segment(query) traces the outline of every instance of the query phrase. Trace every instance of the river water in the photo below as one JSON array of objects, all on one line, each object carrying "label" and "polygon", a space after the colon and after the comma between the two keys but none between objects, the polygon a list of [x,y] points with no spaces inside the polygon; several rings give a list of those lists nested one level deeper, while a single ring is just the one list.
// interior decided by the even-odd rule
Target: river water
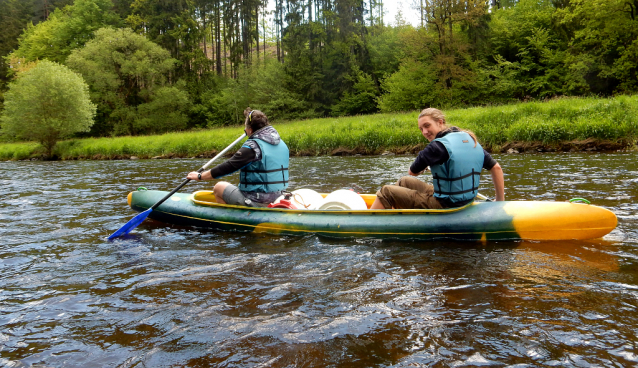
[{"label": "river water", "polygon": [[[187,172],[201,167],[203,159],[118,161],[44,162],[0,162],[0,366],[19,367],[433,367],[517,366],[625,367],[638,365],[638,154],[632,152],[495,155],[505,170],[506,199],[562,201],[581,196],[616,213],[620,225],[602,240],[551,242],[400,242],[365,239],[339,240],[311,236],[293,237],[216,232],[173,226],[147,220],[127,238],[109,242],[105,238],[136,215],[126,204],[126,194],[140,186],[169,191],[180,183]],[[328,192],[344,187],[370,193],[406,173],[413,156],[383,156],[379,157],[298,157],[291,160],[292,189],[307,188]],[[483,194],[494,196],[488,174],[483,175]],[[210,188],[209,183],[188,183],[187,191]]]}]

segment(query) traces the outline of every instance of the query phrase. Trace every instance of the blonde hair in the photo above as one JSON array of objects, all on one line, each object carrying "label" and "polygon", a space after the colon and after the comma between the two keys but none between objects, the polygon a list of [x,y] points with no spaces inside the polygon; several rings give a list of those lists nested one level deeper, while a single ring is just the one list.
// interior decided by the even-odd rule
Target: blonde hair
[{"label": "blonde hair", "polygon": [[[444,127],[443,131],[450,129],[447,124],[444,113],[440,110],[435,108],[426,108],[421,111],[417,119],[419,119],[425,116],[431,117],[434,120],[438,122],[442,122]],[[463,132],[469,134],[475,143],[474,147],[476,147],[478,140],[475,134],[471,130],[459,129]]]},{"label": "blonde hair", "polygon": [[441,110],[434,108],[427,108],[422,110],[418,117],[418,119],[419,119],[424,116],[428,116],[432,118],[437,121],[443,121],[444,125],[446,125],[446,123],[445,116]]}]

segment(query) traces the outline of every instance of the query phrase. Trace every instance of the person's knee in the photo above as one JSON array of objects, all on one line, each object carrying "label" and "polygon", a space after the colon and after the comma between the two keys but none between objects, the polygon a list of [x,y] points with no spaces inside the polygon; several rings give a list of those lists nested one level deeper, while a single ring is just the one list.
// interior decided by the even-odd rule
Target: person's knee
[{"label": "person's knee", "polygon": [[406,182],[413,180],[414,178],[410,176],[404,176],[399,179],[398,180],[396,184],[397,185],[402,187],[406,187]]},{"label": "person's knee", "polygon": [[393,203],[390,203],[389,199],[392,198],[392,194],[390,190],[390,186],[385,185],[377,193],[377,198],[379,201],[384,207],[384,208],[388,209],[393,207]]},{"label": "person's knee", "polygon": [[216,195],[219,191],[219,194],[223,194],[223,191],[229,183],[223,181],[221,182],[216,183],[213,189]]},{"label": "person's knee", "polygon": [[214,196],[215,194],[216,199],[221,200],[222,200],[224,191],[228,185],[230,183],[224,182],[217,182],[213,189]]}]

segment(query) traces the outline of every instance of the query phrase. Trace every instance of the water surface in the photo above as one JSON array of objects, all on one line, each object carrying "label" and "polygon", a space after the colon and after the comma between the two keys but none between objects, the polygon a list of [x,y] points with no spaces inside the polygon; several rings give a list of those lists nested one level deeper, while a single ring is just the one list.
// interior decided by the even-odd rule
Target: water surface
[{"label": "water surface", "polygon": [[[140,186],[167,191],[179,185],[186,173],[204,164],[201,159],[121,161],[51,162],[0,162],[0,365],[15,367],[41,366],[54,367],[266,367],[563,366],[636,366],[638,323],[638,153],[570,154],[495,155],[506,173],[506,199],[563,201],[580,196],[617,213],[619,227],[603,239],[559,242],[401,242],[366,239],[340,240],[310,236],[295,237],[215,232],[146,221],[127,238],[109,242],[105,238],[136,215],[126,204],[126,193]],[[324,192],[345,188],[374,193],[381,185],[393,182],[406,172],[414,157],[407,156],[374,157],[302,157],[291,159],[292,188],[309,188]],[[482,194],[493,196],[488,174],[483,175]],[[185,191],[211,188],[210,183],[189,183]]]}]

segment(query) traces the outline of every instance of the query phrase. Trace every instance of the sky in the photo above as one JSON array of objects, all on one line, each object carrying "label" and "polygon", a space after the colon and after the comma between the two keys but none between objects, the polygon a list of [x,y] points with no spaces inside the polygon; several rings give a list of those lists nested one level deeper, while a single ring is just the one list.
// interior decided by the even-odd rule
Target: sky
[{"label": "sky", "polygon": [[[396,16],[398,9],[402,9],[403,17],[406,22],[415,26],[420,25],[419,13],[414,9],[412,9],[412,5],[413,0],[384,0],[384,23],[387,25],[396,25]],[[268,10],[274,10],[274,0],[269,0]]]},{"label": "sky", "polygon": [[394,25],[396,16],[398,9],[402,9],[403,17],[407,23],[417,26],[420,22],[419,15],[417,11],[412,8],[412,0],[385,0],[384,3],[384,9],[386,13],[384,19],[385,23],[390,25]]}]

